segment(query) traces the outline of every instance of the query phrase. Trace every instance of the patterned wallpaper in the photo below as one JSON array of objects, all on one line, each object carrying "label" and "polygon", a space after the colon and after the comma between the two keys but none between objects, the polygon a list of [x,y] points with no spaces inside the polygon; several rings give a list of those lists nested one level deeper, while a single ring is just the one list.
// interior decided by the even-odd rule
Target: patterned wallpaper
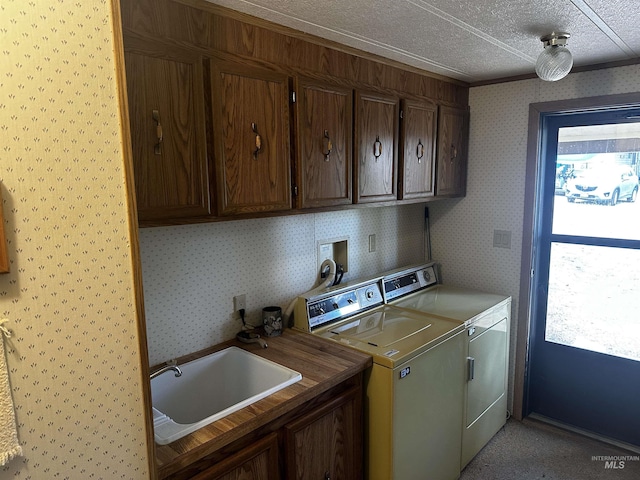
[{"label": "patterned wallpaper", "polygon": [[[20,437],[26,455],[0,468],[0,480],[68,478],[140,479],[148,477],[130,249],[109,0],[82,2],[2,0],[0,12],[0,171],[11,274],[0,276],[0,316],[9,318],[14,335],[7,344],[7,360]],[[231,316],[233,294],[246,293],[250,321],[256,321],[260,307],[270,304],[284,305],[297,293],[311,286],[315,277],[317,240],[349,236],[349,279],[423,259],[422,206],[416,205],[396,208],[368,209],[206,225],[147,229],[140,232],[151,363],[193,351],[232,336],[240,325]],[[443,263],[445,282],[513,294],[517,313],[528,105],[532,102],[639,91],[640,65],[574,74],[553,85],[534,80],[474,88],[471,92],[471,132],[468,194],[466,198],[430,204],[434,257]],[[492,248],[493,229],[512,231],[511,250]],[[368,234],[377,235],[377,252],[368,253]]]},{"label": "patterned wallpaper", "polygon": [[[430,208],[434,257],[442,262],[444,282],[512,295],[513,301],[511,368],[512,375],[519,293],[526,156],[529,104],[534,103],[640,91],[640,65],[571,74],[563,80],[551,83],[535,79],[472,88],[470,92],[470,153],[467,195],[462,199],[437,202]],[[512,231],[511,249],[493,248],[493,229]]]},{"label": "patterned wallpaper", "polygon": [[0,317],[6,317],[14,336],[6,342],[9,374],[23,456],[0,468],[0,479],[141,479],[149,477],[132,270],[118,98],[116,85],[110,0],[71,2],[36,0],[2,0],[0,8],[0,177],[11,274],[0,275]]},{"label": "patterned wallpaper", "polygon": [[[345,211],[175,227],[145,228],[140,231],[148,344],[151,366],[235,337],[242,323],[233,317],[233,295],[246,294],[248,322],[254,324],[261,322],[261,308],[270,305],[279,305],[284,309],[297,295],[311,289],[317,277],[317,241],[347,237],[349,271],[344,281],[378,273],[395,267],[424,261],[423,205],[416,204],[393,208],[370,208]],[[376,252],[369,253],[369,234],[376,234]]]}]

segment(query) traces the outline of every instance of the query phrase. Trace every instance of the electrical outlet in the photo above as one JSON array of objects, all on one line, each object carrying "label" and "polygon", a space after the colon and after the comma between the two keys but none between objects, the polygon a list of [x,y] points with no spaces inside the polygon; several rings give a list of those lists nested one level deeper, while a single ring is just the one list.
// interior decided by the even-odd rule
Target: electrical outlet
[{"label": "electrical outlet", "polygon": [[511,247],[511,231],[499,230],[494,230],[493,243],[494,247],[510,249]]},{"label": "electrical outlet", "polygon": [[246,294],[242,294],[240,295],[234,296],[233,299],[234,312],[238,312],[239,310],[244,309],[246,310]]}]

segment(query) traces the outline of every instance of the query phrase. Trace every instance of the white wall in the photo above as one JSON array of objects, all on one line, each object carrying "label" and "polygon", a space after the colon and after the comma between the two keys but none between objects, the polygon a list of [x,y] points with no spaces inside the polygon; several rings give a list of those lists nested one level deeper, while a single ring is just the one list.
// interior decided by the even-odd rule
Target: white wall
[{"label": "white wall", "polygon": [[[434,258],[442,263],[444,282],[510,295],[514,298],[512,329],[512,374],[519,292],[525,174],[529,104],[534,103],[640,91],[640,65],[572,74],[558,82],[551,83],[533,79],[472,88],[470,92],[470,105],[471,111],[468,185],[466,198],[433,203],[430,209]],[[511,249],[493,248],[493,229],[512,231]]]},{"label": "white wall", "polygon": [[[424,260],[424,205],[417,204],[398,207],[371,208],[334,212],[184,226],[141,229],[140,233],[149,355],[151,366],[201,349],[235,337],[242,324],[232,316],[232,296],[247,294],[247,318],[250,323],[260,322],[260,313],[263,306],[278,305],[284,309],[290,301],[313,286],[317,276],[317,241],[347,236],[349,271],[343,281],[376,274],[382,271]],[[369,234],[376,234],[376,252],[368,253]]]}]

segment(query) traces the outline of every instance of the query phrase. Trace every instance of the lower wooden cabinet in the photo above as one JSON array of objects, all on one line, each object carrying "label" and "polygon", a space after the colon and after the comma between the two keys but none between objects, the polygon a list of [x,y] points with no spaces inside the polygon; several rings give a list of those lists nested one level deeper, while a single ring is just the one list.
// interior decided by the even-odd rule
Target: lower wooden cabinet
[{"label": "lower wooden cabinet", "polygon": [[356,391],[352,390],[337,397],[323,407],[304,416],[284,427],[285,434],[286,476],[288,480],[305,480],[309,479],[330,480],[350,480],[362,478],[362,437],[360,425],[361,400]]},{"label": "lower wooden cabinet", "polygon": [[359,373],[280,417],[200,459],[185,465],[178,471],[168,475],[159,474],[159,478],[165,480],[362,480],[364,468],[363,461],[363,374]]},{"label": "lower wooden cabinet", "polygon": [[204,471],[192,477],[193,480],[280,480],[278,465],[278,441],[277,434],[273,433],[259,440]]}]

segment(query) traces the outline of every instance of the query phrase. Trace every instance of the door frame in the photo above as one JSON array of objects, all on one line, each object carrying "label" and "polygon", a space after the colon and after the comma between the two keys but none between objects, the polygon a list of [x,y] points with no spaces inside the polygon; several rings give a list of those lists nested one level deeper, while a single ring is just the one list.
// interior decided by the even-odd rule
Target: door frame
[{"label": "door frame", "polygon": [[517,330],[516,341],[513,417],[521,421],[526,408],[528,381],[528,364],[530,352],[530,334],[532,319],[533,270],[535,249],[534,235],[539,221],[537,203],[542,185],[538,178],[541,166],[540,160],[545,147],[542,143],[542,115],[558,113],[584,112],[631,106],[640,108],[640,93],[631,93],[604,96],[590,97],[529,104],[527,154],[525,176],[524,208],[522,246],[520,277],[520,298],[516,324]]}]

